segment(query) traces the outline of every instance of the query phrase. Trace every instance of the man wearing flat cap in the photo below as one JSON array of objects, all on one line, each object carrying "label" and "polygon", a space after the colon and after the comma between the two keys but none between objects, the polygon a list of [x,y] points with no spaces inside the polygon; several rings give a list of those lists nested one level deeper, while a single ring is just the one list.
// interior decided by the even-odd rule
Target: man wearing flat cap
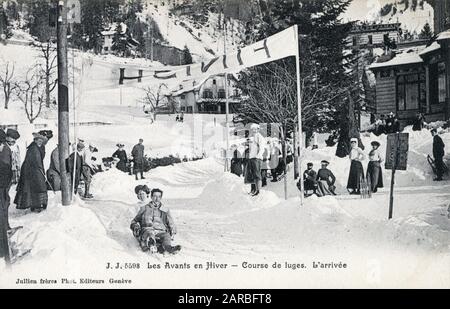
[{"label": "man wearing flat cap", "polygon": [[[307,164],[307,170],[304,171],[304,191],[305,197],[311,196],[312,194],[316,194],[317,184],[316,180],[317,176],[316,170],[315,172],[313,168],[313,162],[312,164],[311,162]],[[301,189],[300,182],[298,182],[297,185],[298,188]],[[309,191],[313,191],[312,193],[308,193]]]},{"label": "man wearing flat cap", "polygon": [[177,252],[182,248],[179,246],[172,246],[171,240],[172,240],[177,231],[174,221],[169,210],[161,202],[163,192],[158,188],[151,190],[151,202],[141,208],[136,216],[132,221],[130,227],[133,232],[133,234],[138,240],[143,251],[149,251],[152,253],[156,253],[158,246],[161,252],[167,252],[172,254]]}]

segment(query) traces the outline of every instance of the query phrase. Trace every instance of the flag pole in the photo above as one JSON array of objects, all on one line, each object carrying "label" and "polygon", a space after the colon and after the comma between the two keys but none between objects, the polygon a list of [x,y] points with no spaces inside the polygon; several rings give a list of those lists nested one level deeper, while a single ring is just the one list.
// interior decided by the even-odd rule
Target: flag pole
[{"label": "flag pole", "polygon": [[[303,145],[302,122],[302,114],[301,107],[302,103],[301,90],[300,65],[299,46],[299,42],[298,25],[295,25],[294,28],[295,34],[296,54],[296,64],[297,86],[297,106],[298,128],[298,135],[299,153],[297,158],[298,162],[299,171],[300,179],[300,205],[303,206],[304,202],[304,182],[302,170]],[[295,148],[294,151],[298,151]],[[293,146],[296,148],[296,145]]]},{"label": "flag pole", "polygon": [[[229,163],[228,159],[229,145],[229,104],[228,83],[228,79],[227,72],[225,72],[224,76],[224,80],[225,86],[224,84],[225,94],[225,106],[226,120],[225,118],[226,126],[226,142],[225,161],[225,171],[228,172],[229,170]],[[224,55],[226,55],[226,24],[225,15],[224,13],[223,19],[223,23],[224,45]]]}]

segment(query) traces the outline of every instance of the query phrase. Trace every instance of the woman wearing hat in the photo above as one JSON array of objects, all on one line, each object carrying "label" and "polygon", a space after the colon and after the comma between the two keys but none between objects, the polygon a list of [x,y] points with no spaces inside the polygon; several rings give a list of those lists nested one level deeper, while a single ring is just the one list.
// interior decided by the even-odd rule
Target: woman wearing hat
[{"label": "woman wearing hat", "polygon": [[128,164],[128,158],[125,150],[124,149],[124,145],[119,143],[120,144],[117,144],[118,149],[113,153],[112,157],[115,158],[119,159],[119,161],[116,166],[117,168],[118,169],[124,172],[128,172],[127,168]]},{"label": "woman wearing hat", "polygon": [[43,148],[48,139],[44,136],[38,133],[34,133],[34,141],[28,146],[24,162],[21,169],[21,173],[18,185],[17,186],[17,193],[14,202],[17,206],[17,209],[26,209],[31,208],[31,211],[35,212],[39,212],[47,208],[48,199],[47,190],[43,160],[45,155]]},{"label": "woman wearing hat", "polygon": [[378,188],[382,188],[383,186],[382,172],[381,163],[383,162],[383,158],[380,153],[378,149],[381,143],[374,141],[370,144],[372,145],[372,149],[369,153],[369,161],[367,169],[367,177],[370,181],[371,191],[376,194]]},{"label": "woman wearing hat", "polygon": [[242,164],[243,164],[243,160],[242,156],[239,151],[236,144],[233,144],[231,147],[232,154],[230,170],[231,172],[232,173],[240,177],[243,173],[243,169]]},{"label": "woman wearing hat", "polygon": [[334,174],[328,168],[329,162],[325,160],[321,161],[321,170],[320,168],[317,174],[317,184],[318,186],[317,191],[317,195],[320,197],[328,195],[336,195],[335,190],[335,184],[336,178]]},{"label": "woman wearing hat", "polygon": [[347,188],[351,194],[360,194],[361,181],[364,177],[364,172],[363,167],[361,162],[365,159],[365,155],[362,149],[358,145],[358,138],[353,138],[350,140],[351,144],[351,148],[349,156],[351,163],[349,175],[347,184]]}]

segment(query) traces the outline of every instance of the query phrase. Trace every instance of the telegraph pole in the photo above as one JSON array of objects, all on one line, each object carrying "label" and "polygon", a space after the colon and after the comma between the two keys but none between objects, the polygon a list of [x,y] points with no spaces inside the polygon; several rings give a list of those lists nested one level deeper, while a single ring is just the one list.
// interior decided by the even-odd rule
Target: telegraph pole
[{"label": "telegraph pole", "polygon": [[65,4],[66,1],[60,0],[57,9],[58,14],[57,25],[57,51],[58,73],[58,133],[59,155],[61,175],[62,206],[67,206],[71,204],[71,196],[72,192],[70,186],[69,177],[70,177],[66,171],[66,160],[69,156],[69,95],[68,66],[67,25],[67,8]]}]

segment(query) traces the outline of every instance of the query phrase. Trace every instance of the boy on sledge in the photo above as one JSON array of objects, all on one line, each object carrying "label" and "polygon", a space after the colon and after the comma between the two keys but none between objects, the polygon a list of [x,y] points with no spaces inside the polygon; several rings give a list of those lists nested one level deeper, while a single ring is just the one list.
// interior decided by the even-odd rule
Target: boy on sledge
[{"label": "boy on sledge", "polygon": [[171,243],[176,232],[176,227],[168,209],[162,205],[161,201],[163,193],[160,189],[153,189],[151,192],[151,202],[142,207],[141,208],[136,216],[132,221],[130,227],[133,232],[133,234],[138,240],[143,251],[148,251],[149,249],[151,253],[155,253],[158,251],[161,253],[167,252],[173,254],[178,252],[182,248],[178,245],[173,247]]}]

